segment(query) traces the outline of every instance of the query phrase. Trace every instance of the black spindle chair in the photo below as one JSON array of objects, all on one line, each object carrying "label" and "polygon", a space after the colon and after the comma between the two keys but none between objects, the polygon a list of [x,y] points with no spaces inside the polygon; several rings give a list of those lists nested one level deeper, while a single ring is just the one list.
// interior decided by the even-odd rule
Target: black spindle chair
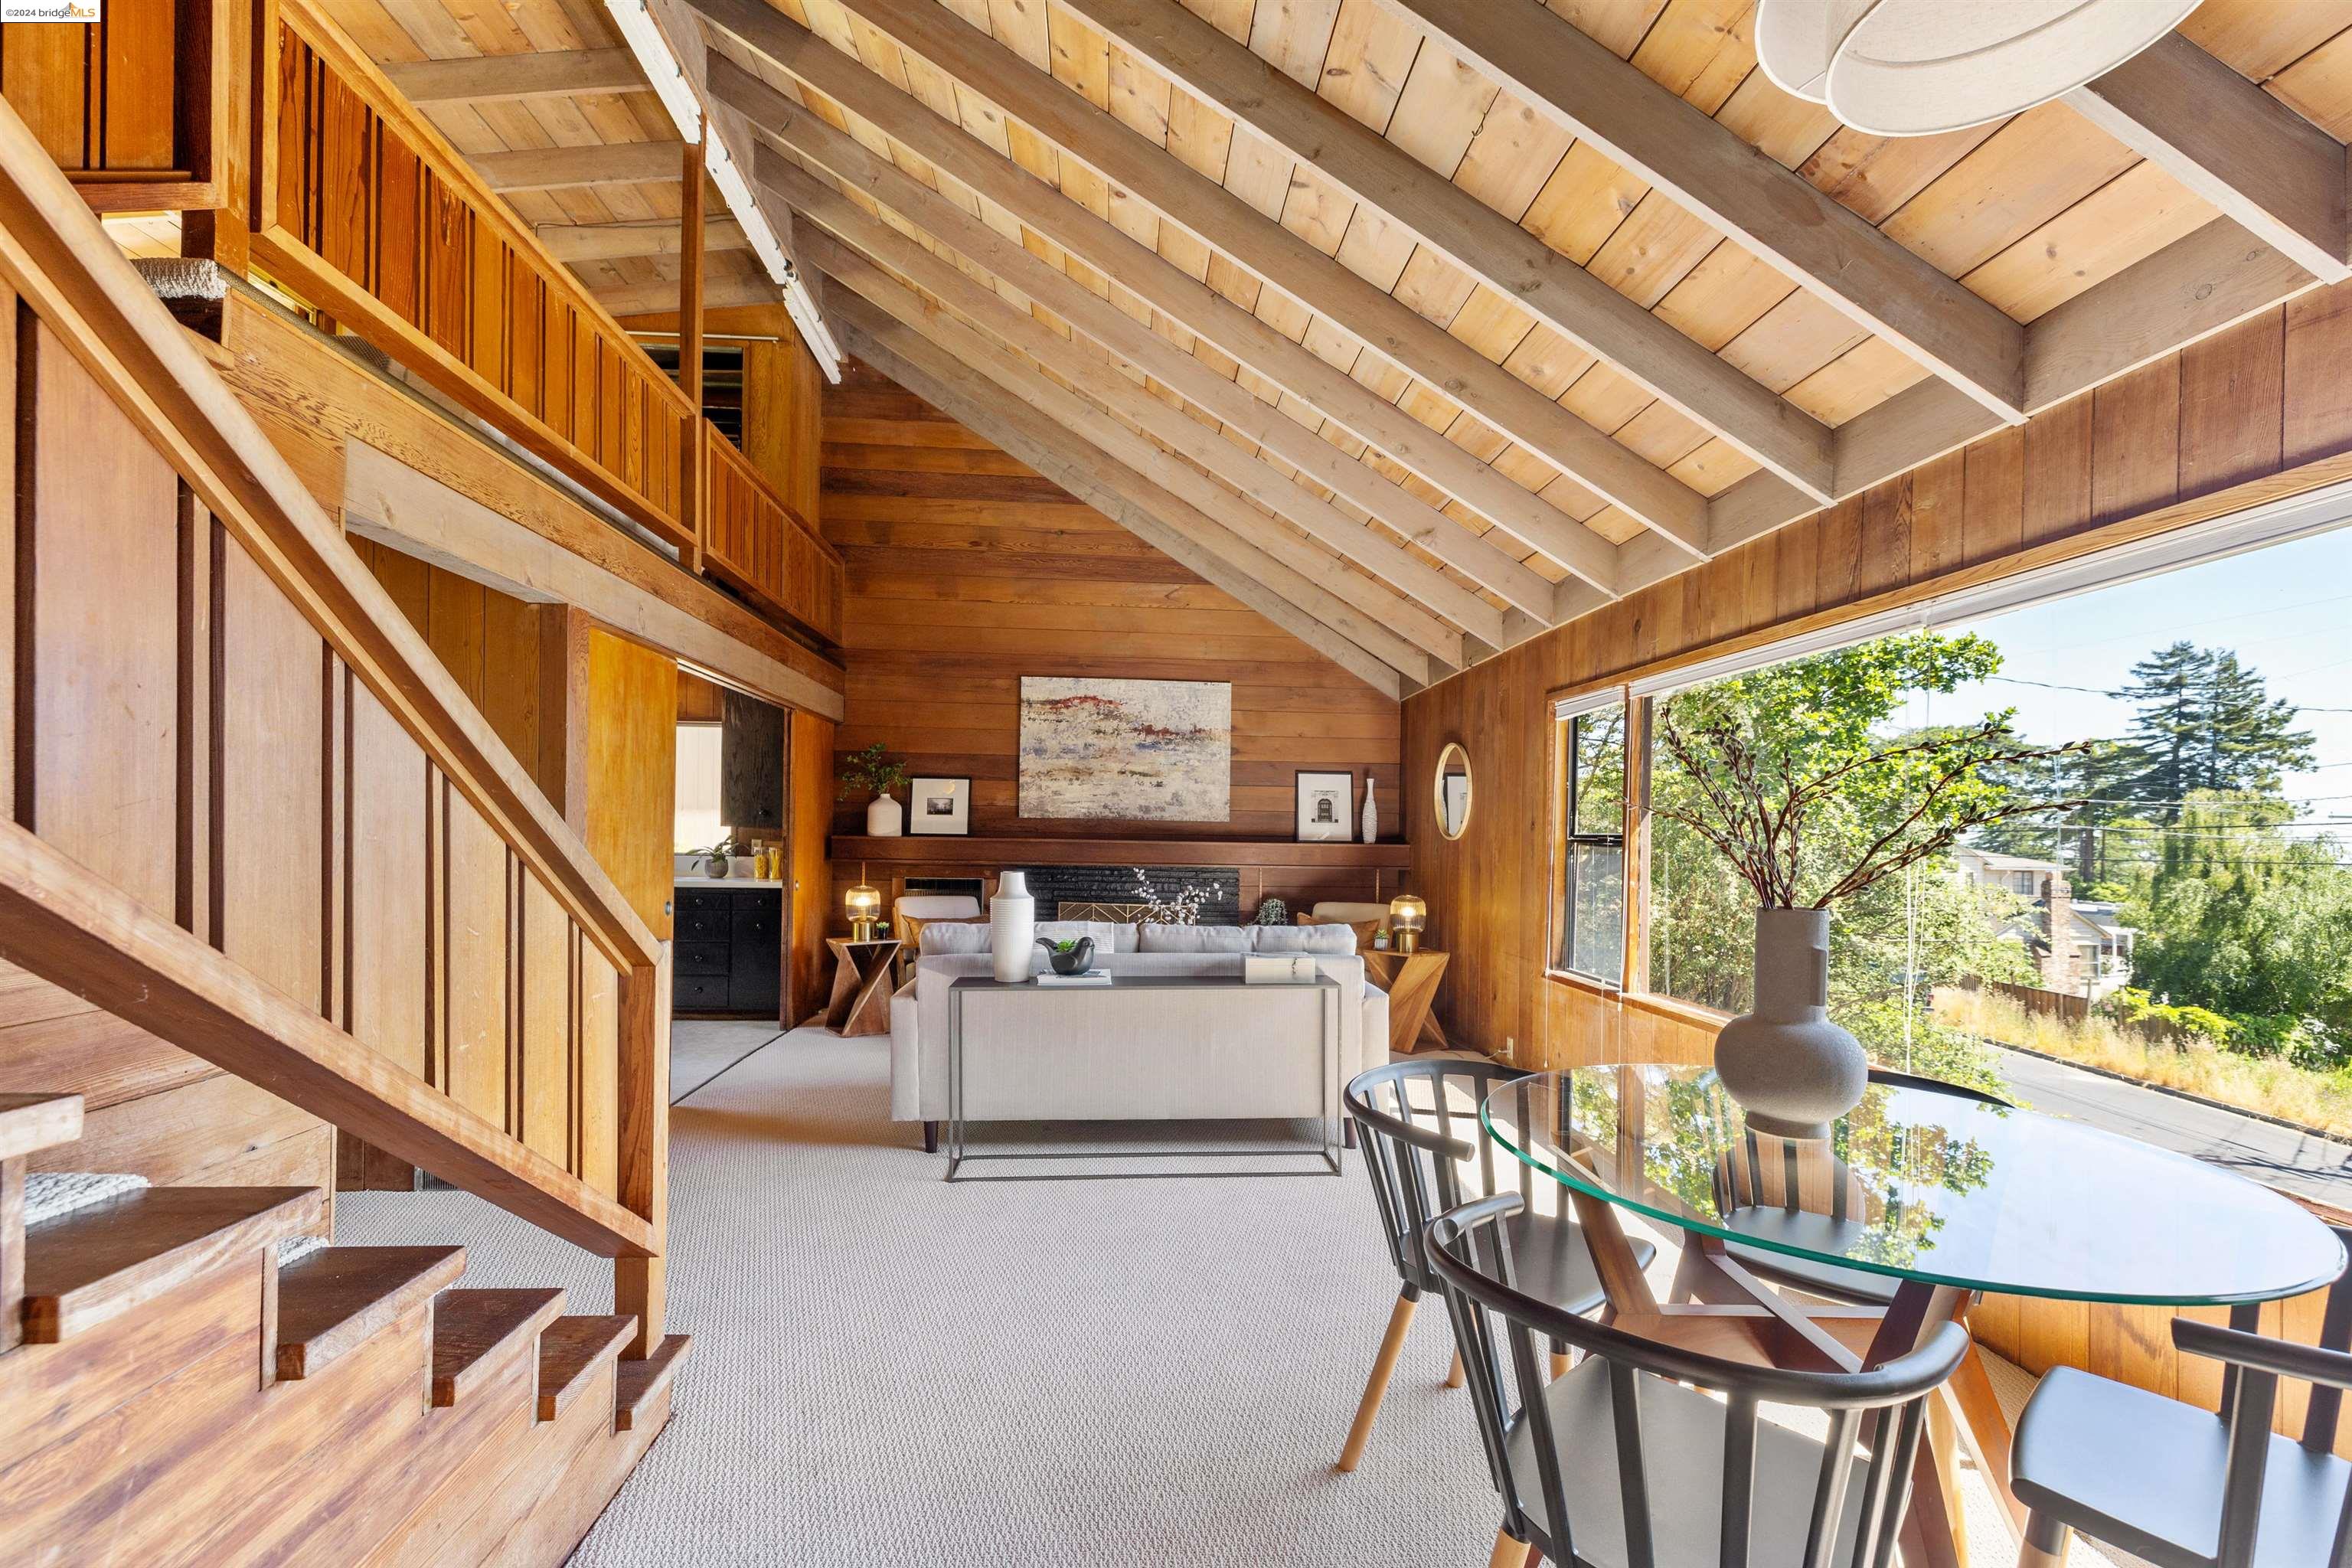
[{"label": "black spindle chair", "polygon": [[[2352,1568],[2352,1467],[2334,1456],[2343,1391],[2352,1388],[2352,1273],[2329,1289],[2316,1346],[2255,1334],[2259,1307],[2233,1308],[2231,1327],[2179,1317],[2172,1322],[2172,1341],[2180,1352],[2220,1360],[2226,1367],[2219,1415],[2073,1368],[2056,1367],[2046,1375],[2023,1411],[2012,1447],[2013,1489],[2031,1510],[2021,1568],[2060,1563],[2074,1531],[2166,1568]],[[2312,1389],[2299,1439],[2272,1431],[2281,1378],[2309,1384]],[[2352,1248],[2352,1230],[2337,1229],[2337,1237]]]},{"label": "black spindle chair", "polygon": [[[1351,1472],[1360,1461],[1420,1299],[1438,1286],[1423,1256],[1423,1230],[1433,1215],[1497,1190],[1497,1163],[1517,1163],[1482,1133],[1477,1109],[1495,1085],[1528,1076],[1523,1071],[1485,1059],[1433,1058],[1402,1060],[1361,1073],[1348,1084],[1344,1098],[1374,1190],[1386,1245],[1402,1285],[1336,1469]],[[1525,1212],[1513,1216],[1512,1237],[1530,1287],[1570,1313],[1591,1312],[1606,1303],[1583,1234],[1567,1215]],[[1645,1268],[1656,1249],[1639,1241],[1635,1254]],[[1458,1360],[1446,1385],[1458,1386],[1462,1374]]]},{"label": "black spindle chair", "polygon": [[[1518,1288],[1506,1226],[1521,1199],[1507,1193],[1442,1214],[1429,1227],[1426,1258],[1443,1288],[1465,1358],[1487,1458],[1506,1510],[1490,1563],[1504,1568],[1524,1563],[1530,1547],[1566,1568],[1887,1568],[1901,1524],[1929,1398],[1956,1368],[1969,1338],[1958,1323],[1942,1323],[1913,1352],[1876,1370],[1838,1374],[1735,1363],[1562,1311]],[[1827,1412],[1830,1435],[1822,1441],[1759,1417],[1765,1402]],[[1535,1358],[1538,1335],[1561,1341],[1586,1352],[1572,1370],[1546,1383]],[[1870,1456],[1855,1454],[1865,1416],[1873,1416]]]}]

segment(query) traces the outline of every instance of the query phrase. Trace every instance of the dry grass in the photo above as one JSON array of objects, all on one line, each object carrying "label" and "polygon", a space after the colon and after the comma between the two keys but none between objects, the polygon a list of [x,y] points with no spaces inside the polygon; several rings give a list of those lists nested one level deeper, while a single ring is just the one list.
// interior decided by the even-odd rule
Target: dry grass
[{"label": "dry grass", "polygon": [[1935,1015],[1943,1023],[1984,1038],[2182,1090],[2283,1119],[2341,1139],[2352,1139],[2352,1079],[2302,1068],[2282,1060],[2242,1057],[2204,1045],[2180,1047],[2148,1041],[2095,1016],[2080,1025],[2026,1011],[2011,1001],[1986,994],[1938,989]]}]

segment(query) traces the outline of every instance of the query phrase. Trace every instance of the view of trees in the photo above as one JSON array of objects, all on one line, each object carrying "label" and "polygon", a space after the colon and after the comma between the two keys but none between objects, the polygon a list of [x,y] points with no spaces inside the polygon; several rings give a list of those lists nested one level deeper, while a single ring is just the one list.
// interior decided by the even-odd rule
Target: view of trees
[{"label": "view of trees", "polygon": [[[2352,1072],[2352,868],[2336,839],[2315,836],[2281,789],[2285,777],[2313,766],[2313,737],[2235,652],[2178,641],[2142,658],[2116,695],[2134,710],[2127,731],[2075,752],[1988,772],[1982,787],[2022,799],[2075,798],[2084,803],[2061,816],[2017,818],[1979,831],[1981,847],[2066,865],[2076,898],[2111,900],[2138,934],[2132,988],[2107,1005],[2116,1016],[2155,1016],[2234,1052],[2283,1058],[2308,1070]],[[1932,988],[1969,978],[2039,984],[2034,959],[2013,933],[2026,900],[1964,886],[1947,860],[1925,862],[1837,906],[1832,921],[1832,1010],[1884,1063],[1996,1086],[1994,1058],[1978,1040],[1933,1018]],[[1925,633],[1894,636],[1693,689],[1659,700],[1692,724],[1732,713],[1756,743],[1801,775],[1888,739],[1981,721],[1934,702],[2000,670],[2000,648],[1984,635]],[[1653,816],[1651,963],[1652,989],[1732,1012],[1748,1006],[1754,896],[1697,832]],[[1808,825],[1811,854],[1834,861],[1894,824],[1901,810],[1900,781],[1857,780],[1831,817]],[[1694,788],[1661,751],[1653,766],[1653,805],[1692,801]]]}]

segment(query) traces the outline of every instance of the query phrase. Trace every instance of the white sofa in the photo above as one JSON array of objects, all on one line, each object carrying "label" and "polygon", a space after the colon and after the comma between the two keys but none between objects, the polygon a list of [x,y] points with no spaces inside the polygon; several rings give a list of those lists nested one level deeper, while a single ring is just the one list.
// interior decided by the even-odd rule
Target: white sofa
[{"label": "white sofa", "polygon": [[[1368,984],[1349,927],[1143,926],[1087,922],[1039,922],[1037,934],[1065,941],[1087,934],[1097,941],[1095,966],[1116,973],[1239,975],[1245,953],[1305,952],[1316,957],[1318,969],[1340,986],[1339,1059],[1340,1082],[1387,1060],[1388,997]],[[894,993],[891,1008],[891,1115],[895,1121],[925,1122],[927,1147],[935,1145],[937,1123],[949,1116],[948,1074],[949,992],[956,979],[992,973],[989,928],[984,925],[925,925],[913,978]],[[1045,951],[1034,949],[1032,973],[1045,967]]]}]

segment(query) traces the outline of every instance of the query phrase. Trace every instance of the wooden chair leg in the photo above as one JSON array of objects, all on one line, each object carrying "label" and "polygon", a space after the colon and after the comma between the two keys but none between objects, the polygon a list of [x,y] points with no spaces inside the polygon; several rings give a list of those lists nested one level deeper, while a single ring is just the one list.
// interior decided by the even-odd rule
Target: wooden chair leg
[{"label": "wooden chair leg", "polygon": [[2062,1568],[2065,1559],[2071,1531],[2068,1526],[2038,1512],[2030,1514],[2020,1551],[2019,1568]]},{"label": "wooden chair leg", "polygon": [[1529,1568],[1531,1557],[1531,1543],[1516,1539],[1504,1528],[1499,1530],[1490,1557],[1488,1568]]},{"label": "wooden chair leg", "polygon": [[1466,1380],[1463,1361],[1458,1347],[1454,1353],[1449,1370],[1444,1386],[1449,1390],[1463,1387]]},{"label": "wooden chair leg", "polygon": [[1344,1474],[1356,1468],[1366,1446],[1417,1305],[1415,1292],[1408,1286],[1401,1294],[1393,1309],[1341,1454],[1334,1468]]}]

